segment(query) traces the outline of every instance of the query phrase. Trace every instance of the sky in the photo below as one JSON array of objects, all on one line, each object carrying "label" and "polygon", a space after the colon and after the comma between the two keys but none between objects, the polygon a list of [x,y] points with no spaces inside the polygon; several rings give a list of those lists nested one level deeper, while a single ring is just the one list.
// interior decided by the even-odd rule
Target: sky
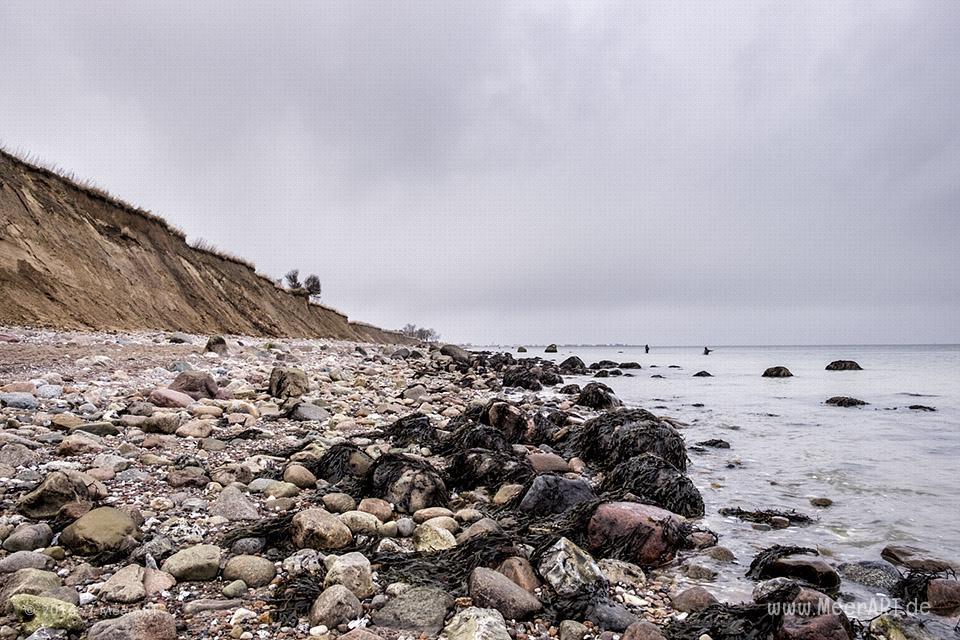
[{"label": "sky", "polygon": [[0,143],[73,171],[219,247],[254,261],[259,271],[277,278],[291,268],[321,276],[324,302],[358,319],[394,329],[410,322],[435,328],[447,340],[479,344],[628,343],[671,345],[900,343],[960,342],[960,3],[887,0],[883,2],[465,2],[56,2],[9,0],[0,4]]}]

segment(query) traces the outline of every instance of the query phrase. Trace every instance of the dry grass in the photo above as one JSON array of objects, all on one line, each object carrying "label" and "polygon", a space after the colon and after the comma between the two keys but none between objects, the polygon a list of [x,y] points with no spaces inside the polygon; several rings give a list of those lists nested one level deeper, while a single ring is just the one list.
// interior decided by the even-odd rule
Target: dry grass
[{"label": "dry grass", "polygon": [[[245,266],[255,271],[255,265],[250,261],[240,256],[220,249],[210,242],[200,237],[191,240],[187,243],[190,247],[201,252],[219,257],[219,258]],[[267,277],[255,272],[255,275],[266,278]]]}]

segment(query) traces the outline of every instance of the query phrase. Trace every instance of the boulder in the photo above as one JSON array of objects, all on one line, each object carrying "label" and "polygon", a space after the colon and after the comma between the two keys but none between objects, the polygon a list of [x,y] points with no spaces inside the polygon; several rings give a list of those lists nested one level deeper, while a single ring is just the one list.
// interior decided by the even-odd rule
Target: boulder
[{"label": "boulder", "polygon": [[892,564],[906,567],[915,570],[938,572],[949,570],[958,570],[960,567],[948,561],[934,557],[923,550],[909,545],[889,544],[881,552],[881,557]]},{"label": "boulder", "polygon": [[172,383],[167,387],[171,390],[185,394],[189,396],[194,400],[199,400],[202,398],[207,398],[212,399],[217,397],[218,387],[216,382],[210,374],[203,371],[195,370],[190,370],[179,373]]},{"label": "boulder", "polygon": [[61,579],[53,572],[31,568],[26,568],[15,571],[7,578],[0,593],[0,615],[10,612],[10,599],[18,594],[41,595],[54,590],[62,586]]},{"label": "boulder", "polygon": [[0,406],[8,407],[13,409],[30,410],[36,409],[40,403],[32,393],[15,391],[0,393]]},{"label": "boulder", "polygon": [[188,395],[168,388],[158,388],[151,392],[149,396],[149,401],[153,404],[159,407],[172,408],[184,408],[190,406],[195,400]]},{"label": "boulder", "polygon": [[786,367],[782,366],[776,366],[768,368],[763,372],[762,377],[775,378],[782,378],[791,377],[794,375]]},{"label": "boulder", "polygon": [[717,598],[703,587],[697,586],[693,586],[671,596],[671,603],[674,609],[678,611],[689,613],[702,610],[718,602]]},{"label": "boulder", "polygon": [[84,623],[76,605],[55,598],[38,596],[26,594],[17,594],[10,599],[10,606],[21,622],[22,630],[27,633],[32,633],[42,628],[78,631],[84,628]]},{"label": "boulder", "polygon": [[590,519],[587,529],[587,539],[590,550],[605,551],[623,544],[629,545],[620,552],[626,554],[625,559],[641,566],[655,566],[671,560],[683,543],[683,536],[677,534],[684,529],[685,521],[682,517],[655,506],[629,502],[612,502],[599,505]]},{"label": "boulder", "polygon": [[528,414],[518,407],[506,401],[495,399],[486,404],[481,415],[482,422],[499,430],[509,443],[518,443],[522,441],[527,433],[533,430],[534,425],[533,421]]},{"label": "boulder", "polygon": [[515,583],[500,572],[482,567],[477,567],[471,572],[468,584],[469,592],[473,602],[478,606],[492,608],[502,613],[505,618],[519,620],[528,618],[542,609],[542,605],[536,597]]},{"label": "boulder", "polygon": [[257,507],[237,486],[227,486],[223,490],[209,507],[209,511],[211,515],[224,517],[231,521],[256,520],[260,517]]},{"label": "boulder", "polygon": [[87,636],[87,640],[177,640],[176,618],[168,612],[154,609],[146,609],[130,612],[119,617],[100,621],[90,627]]},{"label": "boulder", "polygon": [[870,633],[893,640],[952,640],[957,637],[954,628],[954,622],[942,620],[932,616],[919,616],[901,612],[890,611],[879,616],[871,621],[868,628]]},{"label": "boulder", "polygon": [[555,344],[551,344],[546,347],[544,352],[547,353],[557,353],[558,349],[557,345]]},{"label": "boulder", "polygon": [[835,396],[826,400],[825,404],[833,406],[844,407],[863,406],[869,404],[862,400],[855,398],[844,396]]},{"label": "boulder", "polygon": [[536,477],[523,497],[519,505],[519,509],[533,515],[544,515],[561,513],[580,503],[596,500],[597,496],[589,483],[582,479],[570,479],[555,475],[541,475]]},{"label": "boulder", "polygon": [[927,590],[927,602],[933,611],[941,611],[952,610],[960,607],[960,581],[955,579],[939,578],[935,578],[928,583]]},{"label": "boulder", "polygon": [[228,353],[228,349],[226,341],[223,336],[211,336],[208,340],[203,351],[215,353],[221,356],[226,356]]},{"label": "boulder", "polygon": [[591,382],[584,387],[576,400],[575,404],[598,410],[607,410],[622,406],[622,401],[616,396],[611,388],[604,384],[596,382]]},{"label": "boulder", "polygon": [[206,544],[199,544],[181,550],[169,557],[163,564],[161,568],[175,577],[178,581],[206,581],[215,579],[219,572],[221,556],[221,550],[218,546]]},{"label": "boulder", "polygon": [[323,625],[329,628],[335,628],[339,625],[360,617],[363,611],[360,601],[351,591],[342,585],[337,584],[327,587],[315,600],[310,610],[309,617],[311,625]]},{"label": "boulder", "polygon": [[459,611],[443,629],[443,635],[449,640],[510,640],[511,636],[509,635],[503,615],[495,609],[485,609],[474,606]]},{"label": "boulder", "polygon": [[620,640],[666,640],[666,638],[660,630],[660,628],[651,622],[643,620],[631,624],[625,631]]},{"label": "boulder", "polygon": [[446,506],[448,499],[447,487],[440,475],[427,460],[401,454],[385,454],[379,458],[369,472],[372,491],[371,497],[379,497],[395,505],[396,510],[405,513],[411,513],[427,507],[436,506]]},{"label": "boulder", "polygon": [[7,574],[28,568],[46,570],[52,567],[54,563],[53,558],[46,554],[32,551],[16,551],[0,559],[0,574]]},{"label": "boulder", "polygon": [[226,564],[223,571],[223,578],[228,581],[241,580],[249,587],[256,588],[269,584],[276,575],[276,568],[273,562],[261,557],[253,555],[239,555],[230,559]]},{"label": "boulder", "polygon": [[60,543],[78,555],[91,555],[103,552],[119,551],[133,548],[142,537],[139,527],[128,513],[111,507],[99,507],[88,512],[64,529],[60,537]]},{"label": "boulder", "polygon": [[837,569],[839,573],[844,579],[891,594],[901,579],[900,573],[890,562],[882,561],[860,561],[840,564]]},{"label": "boulder", "polygon": [[589,592],[596,588],[597,584],[606,584],[606,580],[599,566],[589,554],[566,538],[561,538],[542,554],[538,568],[540,574],[560,597],[571,597],[584,592]]},{"label": "boulder", "polygon": [[16,504],[20,513],[34,519],[52,518],[56,516],[62,506],[71,502],[88,500],[90,497],[88,488],[84,482],[78,481],[76,476],[69,476],[60,470],[48,474],[36,488],[20,497]]},{"label": "boulder", "polygon": [[294,545],[299,549],[309,548],[321,550],[339,549],[352,543],[353,539],[349,528],[334,516],[325,510],[321,509],[307,509],[296,514],[292,520],[292,537]]},{"label": "boulder", "polygon": [[681,472],[686,471],[687,459],[684,439],[674,427],[648,411],[641,409],[621,409],[602,414],[585,422],[572,433],[568,441],[566,454],[570,457],[577,456],[585,461],[603,469],[611,469],[622,462],[645,453],[651,453],[668,462]]},{"label": "boulder", "polygon": [[12,552],[23,551],[30,551],[46,547],[51,541],[53,536],[53,532],[50,526],[44,522],[39,524],[24,524],[20,525],[10,533],[4,541],[2,546],[4,550]]},{"label": "boulder", "polygon": [[800,580],[814,586],[830,590],[838,588],[841,582],[840,577],[836,570],[826,562],[818,557],[806,555],[793,555],[775,559],[766,565],[765,577],[782,577]]},{"label": "boulder", "polygon": [[704,516],[704,503],[701,495],[692,481],[671,463],[652,453],[644,453],[621,462],[605,477],[601,488],[605,491],[627,490],[642,500],[686,517],[695,518]]},{"label": "boulder", "polygon": [[381,609],[370,614],[373,625],[421,634],[435,635],[441,630],[447,613],[454,603],[453,597],[444,590],[431,587],[414,587],[391,600]]},{"label": "boulder", "polygon": [[147,596],[144,584],[145,576],[145,568],[138,565],[129,565],[117,571],[101,588],[101,596],[109,602],[126,603],[138,602]]},{"label": "boulder", "polygon": [[413,533],[413,541],[414,547],[418,552],[425,553],[432,553],[454,547],[457,543],[456,539],[451,532],[427,522],[416,526]]},{"label": "boulder", "polygon": [[513,556],[505,559],[500,565],[497,570],[513,582],[528,592],[532,593],[541,586],[540,582],[533,567],[526,558]]},{"label": "boulder", "polygon": [[831,613],[810,617],[802,617],[794,615],[788,615],[784,617],[783,624],[776,640],[850,640],[854,637],[848,621],[845,616]]},{"label": "boulder", "polygon": [[330,556],[327,560],[327,573],[324,580],[324,586],[328,587],[337,584],[344,586],[360,599],[370,597],[375,593],[370,562],[364,555],[358,552],[352,552],[339,556]]},{"label": "boulder", "polygon": [[862,367],[857,362],[850,360],[837,360],[828,364],[825,369],[829,371],[839,371],[862,370]]},{"label": "boulder", "polygon": [[462,364],[468,364],[472,361],[473,357],[472,353],[453,344],[444,344],[440,349],[441,355],[447,356]]},{"label": "boulder", "polygon": [[297,398],[308,393],[310,388],[309,378],[303,370],[295,368],[279,367],[275,367],[271,373],[269,381],[269,391],[271,396],[277,398],[286,398],[290,397]]}]

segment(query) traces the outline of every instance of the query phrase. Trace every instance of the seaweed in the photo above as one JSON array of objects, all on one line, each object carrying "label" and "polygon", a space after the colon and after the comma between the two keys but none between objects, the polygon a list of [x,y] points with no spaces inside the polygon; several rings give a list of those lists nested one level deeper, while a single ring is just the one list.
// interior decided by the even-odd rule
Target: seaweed
[{"label": "seaweed", "polygon": [[772,577],[769,572],[769,568],[771,564],[782,558],[793,555],[820,555],[815,549],[803,547],[775,545],[758,553],[753,560],[746,575],[749,578],[757,580]]},{"label": "seaweed", "polygon": [[731,516],[749,522],[769,524],[772,518],[777,517],[787,518],[791,524],[805,525],[814,522],[814,519],[804,514],[795,511],[765,510],[748,511],[738,507],[728,507],[719,509],[719,513],[724,516]]},{"label": "seaweed", "polygon": [[503,484],[526,484],[534,478],[535,472],[530,463],[525,459],[503,451],[480,448],[471,448],[456,454],[452,457],[449,468],[450,486],[455,489],[473,489],[480,486],[498,488]]},{"label": "seaweed", "polygon": [[412,445],[434,448],[440,441],[438,433],[426,415],[417,412],[399,419],[384,429],[384,433],[390,438],[394,446],[401,447]]},{"label": "seaweed", "polygon": [[318,574],[304,573],[284,579],[278,586],[272,599],[275,609],[274,618],[283,624],[290,626],[297,626],[300,618],[307,616],[316,598],[324,589],[325,570]]},{"label": "seaweed", "polygon": [[453,432],[436,450],[440,455],[448,455],[463,452],[469,449],[479,448],[506,453],[512,453],[512,446],[501,431],[493,426],[483,425],[468,421],[457,427]]},{"label": "seaweed", "polygon": [[674,428],[644,409],[623,409],[603,414],[587,421],[572,433],[567,443],[567,452],[570,457],[577,456],[602,468],[609,469],[626,460],[644,453],[652,453],[674,465],[680,472],[685,472],[688,460],[683,438]]},{"label": "seaweed", "polygon": [[651,453],[645,453],[618,464],[606,477],[601,486],[602,490],[626,489],[642,500],[687,517],[700,517],[704,515],[704,501],[693,482],[671,463]]},{"label": "seaweed", "polygon": [[952,570],[941,571],[911,570],[893,587],[891,595],[901,600],[901,604],[906,604],[917,608],[928,600],[927,590],[932,580],[952,577],[956,579],[956,573]]},{"label": "seaweed", "polygon": [[273,546],[279,548],[288,548],[292,545],[290,533],[293,518],[296,513],[289,513],[261,519],[249,525],[233,528],[226,532],[221,541],[222,546],[229,548],[237,541],[244,538],[262,538],[266,540],[267,546]]},{"label": "seaweed", "polygon": [[305,467],[318,478],[322,478],[328,482],[335,484],[350,476],[364,476],[368,470],[372,459],[355,445],[347,443],[340,443],[332,446],[318,459],[310,459],[297,462]]},{"label": "seaweed", "polygon": [[[443,476],[428,460],[404,454],[387,453],[378,458],[370,468],[363,481],[357,485],[356,490],[367,496],[374,496],[386,499],[389,496],[399,510],[411,513],[413,493],[418,492],[425,494],[433,505],[446,505],[449,501],[449,494]],[[410,475],[410,490],[401,495],[390,496],[396,485],[406,475]]]},{"label": "seaweed", "polygon": [[783,613],[765,605],[737,605],[715,604],[691,614],[683,620],[672,620],[663,631],[669,640],[697,640],[705,634],[714,640],[768,640],[773,639],[782,625]]}]

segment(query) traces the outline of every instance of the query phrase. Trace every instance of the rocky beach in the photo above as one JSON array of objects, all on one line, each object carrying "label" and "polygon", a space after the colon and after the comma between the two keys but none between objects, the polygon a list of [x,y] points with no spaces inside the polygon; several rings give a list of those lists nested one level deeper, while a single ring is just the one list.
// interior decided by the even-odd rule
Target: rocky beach
[{"label": "rocky beach", "polygon": [[[153,333],[60,332],[14,328],[0,330],[0,541],[0,638],[64,638],[166,640],[177,638],[447,638],[451,640],[765,638],[953,638],[960,587],[953,574],[956,558],[935,558],[901,545],[888,545],[881,557],[840,565],[813,548],[771,545],[753,557],[737,557],[699,520],[724,505],[708,504],[686,474],[690,461],[682,420],[626,405],[594,376],[629,373],[633,363],[552,362],[508,353],[470,352],[452,345],[374,345],[340,341]],[[722,603],[706,588],[717,573],[745,574],[756,583],[752,602]],[[863,620],[844,612],[854,585],[898,605],[902,610]],[[756,523],[756,533],[803,524],[799,513],[743,510],[726,515]]]}]

